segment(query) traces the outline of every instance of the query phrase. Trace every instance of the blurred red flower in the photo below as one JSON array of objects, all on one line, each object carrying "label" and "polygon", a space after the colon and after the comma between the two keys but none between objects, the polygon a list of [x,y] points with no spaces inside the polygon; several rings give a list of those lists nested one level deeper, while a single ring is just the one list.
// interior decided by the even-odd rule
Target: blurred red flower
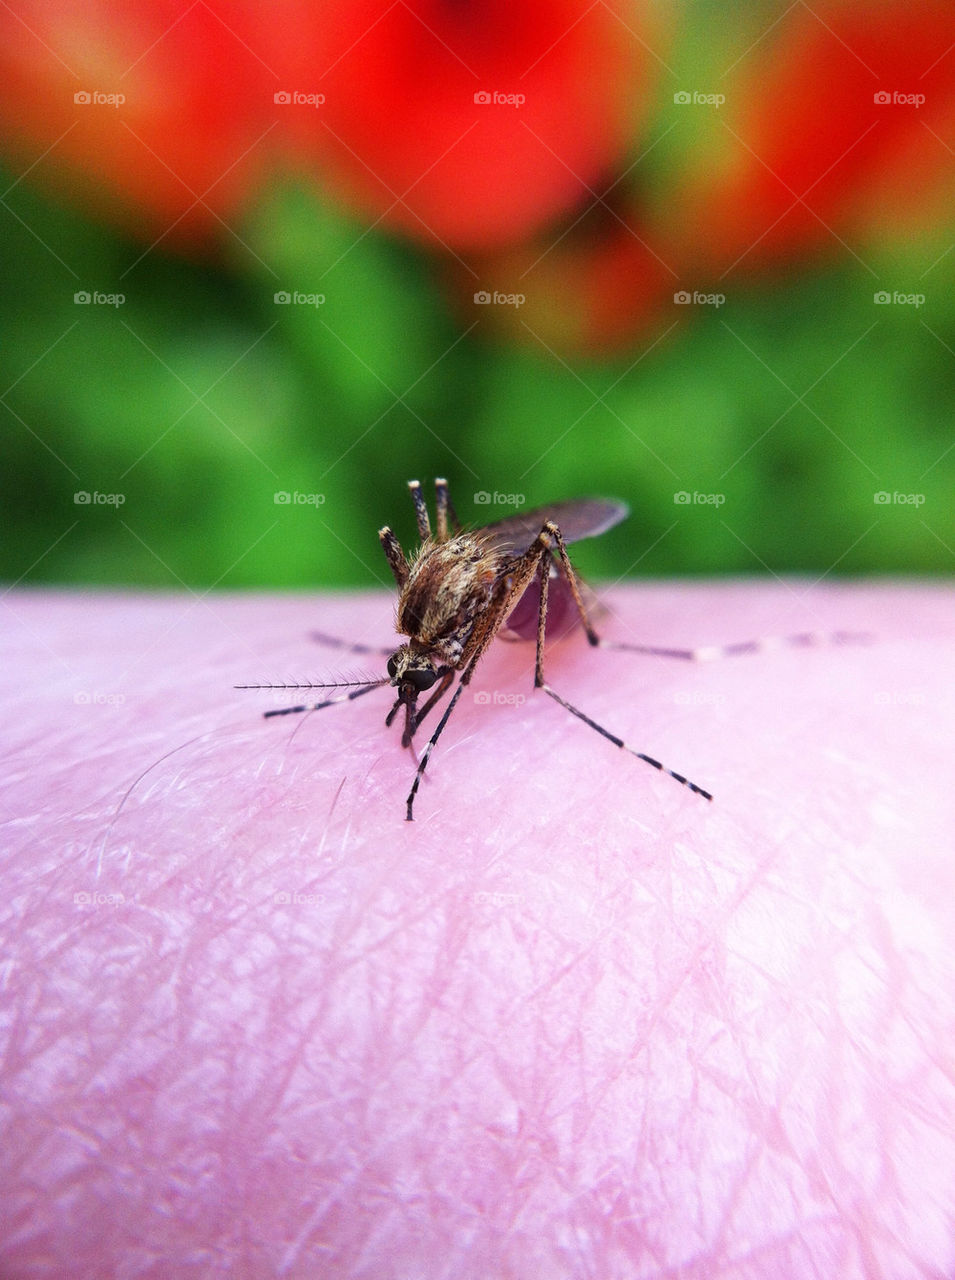
[{"label": "blurred red flower", "polygon": [[117,8],[98,0],[77,0],[67,7],[27,0],[16,9],[0,6],[0,100],[8,151],[13,144],[19,160],[72,185],[73,195],[147,236],[170,232],[179,241],[214,233],[254,196],[265,172],[285,161],[313,175],[336,198],[345,198],[364,219],[452,248],[517,241],[582,198],[590,184],[612,170],[632,134],[637,105],[647,99],[647,54],[640,40],[642,0],[527,0],[518,6],[497,0],[462,7],[444,0],[333,0],[323,5],[287,0],[268,6],[232,0],[214,5],[148,0]]},{"label": "blurred red flower", "polygon": [[[870,243],[911,237],[936,224],[949,224],[955,187],[955,7],[951,0],[822,0],[813,6],[796,5],[771,22],[720,83],[726,100],[722,106],[683,105],[688,95],[682,84],[665,105],[657,128],[692,112],[690,141],[682,156],[674,151],[652,187],[640,186],[641,169],[614,189],[612,216],[589,216],[569,233],[558,227],[527,244],[483,260],[480,286],[512,293],[518,287],[528,300],[519,312],[503,307],[490,309],[488,320],[506,336],[535,337],[563,351],[584,352],[628,346],[643,332],[657,333],[694,312],[674,305],[675,295],[686,290],[717,295],[742,273],[796,269],[822,255],[851,262],[865,259]],[[460,291],[468,298],[471,282],[463,280]]]},{"label": "blurred red flower", "polygon": [[517,242],[587,197],[589,187],[614,170],[635,130],[639,108],[649,97],[650,58],[640,38],[646,27],[642,0],[589,3],[585,0],[490,0],[463,6],[443,0],[405,0],[387,7],[378,0],[336,0],[314,17],[306,47],[321,51],[312,64],[311,84],[326,94],[319,121],[298,132],[304,152],[316,155],[320,172],[333,176],[364,215],[382,219],[416,237],[462,248]]},{"label": "blurred red flower", "polygon": [[737,264],[750,269],[809,252],[852,253],[843,240],[864,231],[900,230],[905,223],[939,216],[938,196],[951,185],[955,147],[955,6],[948,0],[825,0],[812,6],[796,5],[744,60],[719,119],[728,132],[721,138],[720,163],[698,165],[675,194],[670,212],[674,251],[690,269],[719,274]]},{"label": "blurred red flower", "polygon": [[[365,222],[424,242],[451,268],[466,306],[482,288],[526,296],[524,307],[488,307],[481,318],[512,335],[529,331],[567,351],[624,344],[666,315],[677,290],[711,288],[734,270],[752,271],[828,252],[853,256],[869,237],[907,235],[910,227],[947,215],[955,170],[955,4],[948,0],[821,0],[773,15],[723,75],[726,102],[718,108],[677,106],[669,81],[653,139],[641,139],[641,122],[656,97],[658,58],[681,33],[662,29],[648,0],[487,0],[465,7],[442,0],[276,0],[270,6],[239,0],[181,6],[180,0],[140,0],[124,9],[89,0],[58,6],[25,0],[15,9],[0,5],[0,106],[6,123],[2,144],[32,180],[42,175],[68,188],[70,196],[142,238],[184,243],[223,241],[278,169],[292,170]],[[691,110],[697,111],[682,156],[672,148],[649,180],[642,165],[620,180],[633,156]],[[700,5],[684,40],[698,39],[711,10]]]},{"label": "blurred red flower", "polygon": [[153,0],[118,7],[101,0],[80,0],[57,6],[38,0],[26,0],[15,7],[0,6],[0,108],[4,120],[2,146],[17,164],[64,192],[70,200],[146,239],[169,234],[177,244],[224,234],[222,219],[231,218],[258,178],[266,153],[256,142],[271,124],[272,91],[256,45],[262,10],[253,4],[229,3],[216,10],[203,3],[185,7],[177,0]]}]

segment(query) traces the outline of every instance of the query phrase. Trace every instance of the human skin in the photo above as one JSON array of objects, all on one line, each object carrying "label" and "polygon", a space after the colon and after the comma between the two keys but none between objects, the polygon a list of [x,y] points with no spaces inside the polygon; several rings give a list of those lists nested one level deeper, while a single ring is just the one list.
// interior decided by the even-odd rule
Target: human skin
[{"label": "human skin", "polygon": [[300,697],[238,692],[234,684],[382,673],[385,660],[316,646],[314,628],[369,644],[392,644],[393,596],[207,597],[11,592],[3,599],[3,678],[0,1272],[2,1277],[335,1277],[562,1278],[951,1277],[955,1268],[955,998],[952,608],[950,587],[873,585],[810,590],[802,582],[623,587],[609,592],[601,633],[627,643],[697,646],[807,630],[872,632],[872,643],[781,649],[699,664],[589,648],[580,632],[548,648],[546,671],[555,689],[617,735],[713,792],[711,804],[609,743],[533,687],[533,645],[494,643],[451,717],[407,823],[404,804],[415,767],[395,725],[385,730],[388,689],[306,716],[262,720],[261,713]]}]

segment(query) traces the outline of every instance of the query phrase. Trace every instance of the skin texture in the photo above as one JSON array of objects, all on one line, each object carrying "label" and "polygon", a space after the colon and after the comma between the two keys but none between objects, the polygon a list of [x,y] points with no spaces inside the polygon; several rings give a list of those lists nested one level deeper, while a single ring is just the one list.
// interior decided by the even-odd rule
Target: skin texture
[{"label": "skin texture", "polygon": [[0,1003],[0,1272],[6,1280],[35,1276],[634,1277],[947,1277],[955,1267],[953,863],[953,609],[949,587],[876,585],[819,589],[780,582],[616,588],[599,626],[608,639],[657,644],[714,644],[808,629],[873,631],[874,644],[774,651],[695,665],[588,648],[580,632],[550,647],[546,669],[553,687],[611,730],[715,793],[711,805],[605,741],[532,687],[533,646],[495,642],[435,751],[410,824],[403,817],[414,764],[384,723],[389,690],[311,715],[263,721],[259,712],[300,697],[236,692],[234,683],[382,673],[385,660],[322,649],[307,638],[313,628],[370,644],[392,643],[393,595],[288,598],[95,596],[11,591],[3,600],[4,737]]}]

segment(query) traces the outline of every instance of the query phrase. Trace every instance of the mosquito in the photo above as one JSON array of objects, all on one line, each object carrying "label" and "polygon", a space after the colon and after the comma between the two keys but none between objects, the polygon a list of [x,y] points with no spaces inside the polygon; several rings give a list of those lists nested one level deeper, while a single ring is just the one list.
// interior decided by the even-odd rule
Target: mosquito
[{"label": "mosquito", "polygon": [[[754,651],[771,643],[811,644],[822,638],[813,633],[787,637],[781,642],[752,641],[711,650],[671,649],[602,640],[593,626],[594,598],[578,576],[568,556],[567,545],[605,532],[627,517],[628,507],[619,501],[590,498],[555,503],[469,530],[462,529],[450,500],[446,479],[436,479],[436,530],[433,535],[428,511],[418,480],[409,481],[421,545],[410,562],[389,526],[377,534],[399,590],[395,630],[409,639],[387,655],[386,677],[356,683],[348,692],[310,705],[302,704],[264,712],[266,718],[308,712],[355,699],[387,684],[397,692],[384,724],[389,728],[403,708],[402,746],[414,753],[414,739],[423,720],[445,695],[458,675],[457,685],[421,755],[406,803],[406,820],[412,821],[414,802],[431,754],[462,694],[494,637],[530,640],[536,633],[535,686],[611,743],[671,778],[708,802],[714,798],[708,790],[628,744],[557,693],[543,674],[545,634],[578,621],[592,646],[691,660]],[[262,684],[235,686],[242,689],[310,689],[347,687],[342,681],[331,684]],[[378,652],[361,645],[345,645],[353,652]],[[828,639],[851,638],[841,633]]]}]

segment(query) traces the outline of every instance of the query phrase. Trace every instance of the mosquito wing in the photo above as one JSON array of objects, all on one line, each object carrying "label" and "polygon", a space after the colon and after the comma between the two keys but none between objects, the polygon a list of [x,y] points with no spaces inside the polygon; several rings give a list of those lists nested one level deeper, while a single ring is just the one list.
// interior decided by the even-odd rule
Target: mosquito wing
[{"label": "mosquito wing", "polygon": [[558,502],[505,518],[483,527],[482,531],[493,535],[496,548],[515,555],[526,551],[547,520],[557,524],[566,543],[572,543],[602,534],[620,522],[628,515],[629,508],[619,501],[589,498]]}]

